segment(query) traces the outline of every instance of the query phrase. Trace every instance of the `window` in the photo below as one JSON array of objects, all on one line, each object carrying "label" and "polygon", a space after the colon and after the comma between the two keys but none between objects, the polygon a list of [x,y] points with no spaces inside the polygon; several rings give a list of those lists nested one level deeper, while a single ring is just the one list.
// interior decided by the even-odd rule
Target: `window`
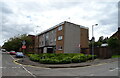
[{"label": "window", "polygon": [[58,50],[62,50],[62,46],[58,46]]},{"label": "window", "polygon": [[52,33],[53,35],[54,31],[53,29],[51,33]]},{"label": "window", "polygon": [[56,42],[56,37],[55,40]]},{"label": "window", "polygon": [[42,42],[42,46],[44,44],[43,40]]},{"label": "window", "polygon": [[58,40],[62,40],[62,36],[58,36]]},{"label": "window", "polygon": [[62,31],[62,26],[58,27],[59,32],[61,29]]},{"label": "window", "polygon": [[46,37],[47,40],[49,36],[49,35],[47,32]]},{"label": "window", "polygon": [[46,39],[48,39],[48,35],[46,35]]}]

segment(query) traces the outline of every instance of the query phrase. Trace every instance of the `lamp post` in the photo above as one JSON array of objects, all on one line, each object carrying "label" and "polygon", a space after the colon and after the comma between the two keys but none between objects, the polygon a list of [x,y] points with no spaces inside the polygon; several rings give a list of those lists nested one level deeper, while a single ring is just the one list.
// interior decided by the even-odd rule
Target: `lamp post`
[{"label": "lamp post", "polygon": [[[99,25],[97,24],[93,25],[92,24],[92,55],[95,55],[94,54],[94,39],[93,41],[94,35],[94,28],[93,27]],[[92,60],[94,60],[94,57],[92,56]]]}]

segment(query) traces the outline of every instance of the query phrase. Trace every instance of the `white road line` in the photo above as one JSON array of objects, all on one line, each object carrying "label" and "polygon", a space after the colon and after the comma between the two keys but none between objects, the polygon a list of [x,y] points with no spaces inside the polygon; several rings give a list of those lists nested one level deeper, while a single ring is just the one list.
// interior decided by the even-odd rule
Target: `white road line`
[{"label": "white road line", "polygon": [[118,69],[119,68],[115,68],[111,70],[108,71],[114,71]]},{"label": "white road line", "polygon": [[21,65],[24,70],[26,71],[35,78],[36,78],[36,76],[25,68],[23,65]]},{"label": "white road line", "polygon": [[13,68],[21,68],[19,67],[10,67]]},{"label": "white road line", "polygon": [[[36,76],[25,68],[24,66],[20,64],[21,67],[27,72],[35,78],[36,78]],[[14,57],[10,55],[11,56],[14,61],[16,59]]]},{"label": "white road line", "polygon": [[7,68],[21,68],[19,67],[0,67],[0,69]]},{"label": "white road line", "polygon": [[90,76],[94,76],[94,74],[90,74]]},{"label": "white road line", "polygon": [[0,67],[1,68],[8,68],[6,67]]},{"label": "white road line", "polygon": [[14,57],[10,55],[11,56],[14,61],[16,59]]}]

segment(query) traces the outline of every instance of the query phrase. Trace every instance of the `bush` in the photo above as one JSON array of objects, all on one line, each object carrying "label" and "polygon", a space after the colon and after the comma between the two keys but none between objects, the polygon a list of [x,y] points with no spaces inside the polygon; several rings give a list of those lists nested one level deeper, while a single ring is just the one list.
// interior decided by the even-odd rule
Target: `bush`
[{"label": "bush", "polygon": [[73,64],[74,63],[78,63],[81,62],[80,59],[80,57],[78,56],[74,56],[72,59]]},{"label": "bush", "polygon": [[62,64],[67,64],[72,62],[71,58],[69,57],[65,57],[67,58],[63,58],[63,59],[58,62]]},{"label": "bush", "polygon": [[55,59],[46,58],[44,59],[40,59],[39,62],[45,64],[55,64],[59,63],[59,60]]},{"label": "bush", "polygon": [[30,60],[37,62],[41,59],[40,58],[39,55],[35,54],[32,54],[28,57],[30,57]]},{"label": "bush", "polygon": [[84,62],[88,60],[91,60],[93,56],[95,59],[95,56],[82,54],[75,53],[75,54],[70,53],[70,54],[65,53],[63,54],[64,53],[54,54],[45,53],[43,54],[38,54],[40,55],[34,54],[30,54],[29,57],[30,55],[30,60],[37,62],[39,62],[45,64],[64,64],[73,63],[77,63]]}]

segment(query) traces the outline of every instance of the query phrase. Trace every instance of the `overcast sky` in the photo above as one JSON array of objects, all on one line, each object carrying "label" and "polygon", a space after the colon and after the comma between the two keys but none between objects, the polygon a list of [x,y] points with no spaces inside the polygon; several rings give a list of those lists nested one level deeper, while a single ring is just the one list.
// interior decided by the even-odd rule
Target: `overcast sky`
[{"label": "overcast sky", "polygon": [[92,25],[96,24],[97,22],[98,26],[94,27],[94,35],[96,39],[96,40],[101,36],[108,37],[110,36],[117,31],[118,23],[118,1],[120,0],[84,0],[86,1],[80,0],[33,0],[20,0],[22,1],[14,0],[3,0],[5,1],[0,1],[0,25],[1,29],[0,33],[3,35],[0,38],[0,45],[3,45],[3,42],[11,37],[13,37],[19,34],[36,34],[60,23],[64,21],[68,21],[77,24],[87,27],[89,27],[89,37],[91,40],[91,30]]}]

